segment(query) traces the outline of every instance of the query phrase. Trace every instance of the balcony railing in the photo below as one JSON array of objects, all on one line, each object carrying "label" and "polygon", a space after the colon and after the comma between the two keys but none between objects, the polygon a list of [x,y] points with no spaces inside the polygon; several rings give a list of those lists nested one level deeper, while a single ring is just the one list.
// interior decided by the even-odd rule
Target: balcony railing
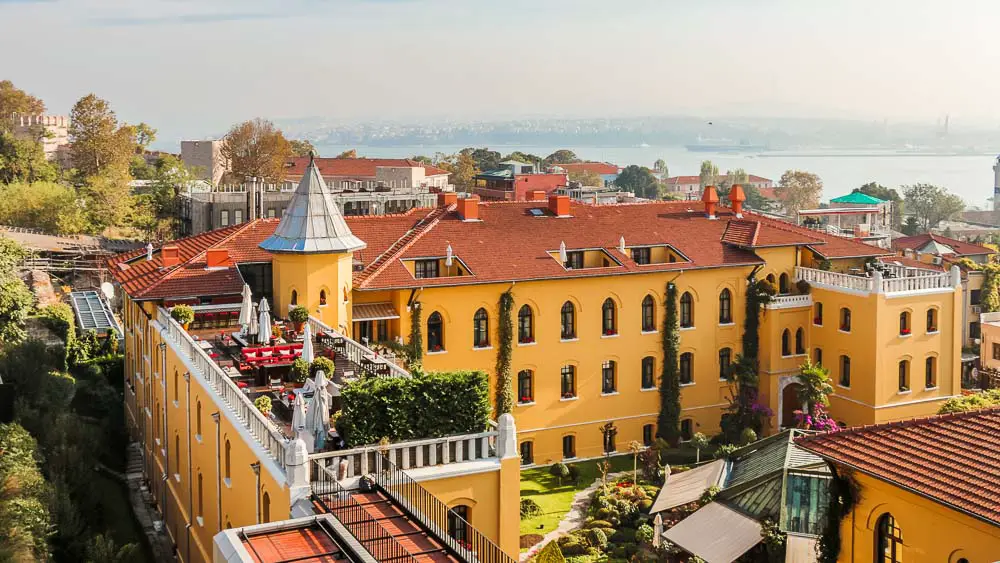
[{"label": "balcony railing", "polygon": [[766,307],[768,309],[782,309],[802,307],[810,307],[812,304],[812,297],[808,294],[803,295],[778,295],[773,297]]},{"label": "balcony railing", "polygon": [[165,308],[159,308],[157,314],[158,323],[167,328],[167,335],[175,350],[189,359],[195,369],[192,375],[202,378],[218,394],[271,457],[284,471],[285,467],[285,449],[287,440],[273,423],[269,421],[237,386],[193,339],[170,315]]},{"label": "balcony railing", "polygon": [[375,352],[327,325],[314,317],[310,316],[308,321],[313,334],[323,333],[332,337],[339,353],[358,367],[364,374],[374,377],[411,377],[410,373],[393,362],[383,358],[379,358]]},{"label": "balcony railing", "polygon": [[927,290],[941,290],[952,289],[957,285],[955,274],[947,272],[933,272],[927,275],[926,270],[913,269],[919,273],[902,277],[883,277],[881,272],[877,271],[873,272],[870,277],[800,267],[796,267],[796,278],[817,285],[840,288],[866,293],[896,293]]},{"label": "balcony railing", "polygon": [[353,449],[333,451],[310,455],[310,459],[315,461],[323,468],[338,472],[342,463],[346,461],[346,472],[341,478],[350,478],[366,474],[376,467],[376,458],[387,458],[402,469],[417,469],[425,467],[432,467],[462,462],[496,459],[496,442],[498,434],[495,430],[474,434],[458,435],[440,438],[402,442],[385,445],[371,445]]}]

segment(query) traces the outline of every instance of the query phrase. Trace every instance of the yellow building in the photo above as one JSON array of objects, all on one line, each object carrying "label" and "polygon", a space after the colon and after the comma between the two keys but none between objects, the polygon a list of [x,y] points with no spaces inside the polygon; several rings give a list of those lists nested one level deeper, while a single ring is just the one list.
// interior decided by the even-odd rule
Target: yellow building
[{"label": "yellow building", "polygon": [[[715,434],[732,392],[723,374],[741,351],[748,279],[771,279],[780,293],[760,314],[761,403],[774,411],[767,431],[793,424],[797,369],[809,355],[830,368],[837,385],[830,412],[838,420],[854,426],[929,414],[960,391],[961,300],[958,273],[885,263],[887,250],[742,212],[742,190],[733,188],[733,209],[717,208],[714,188],[706,190],[705,201],[591,206],[557,195],[543,201],[480,203],[479,198],[441,194],[438,208],[384,216],[342,218],[312,165],[282,219],[252,221],[118,258],[110,264],[124,296],[129,368],[128,417],[134,436],[144,444],[148,475],[163,505],[168,529],[181,549],[204,555],[213,530],[254,523],[254,514],[268,512],[265,520],[297,516],[292,508],[310,492],[288,476],[315,463],[330,471],[339,468],[337,454],[288,451],[290,441],[269,425],[188,332],[173,324],[165,308],[180,303],[194,304],[202,343],[235,321],[244,282],[280,316],[294,304],[308,307],[314,331],[334,335],[358,372],[405,377],[406,369],[375,357],[364,345],[379,341],[418,342],[424,370],[481,369],[493,374],[504,343],[500,341],[500,301],[511,295],[513,414],[522,464],[600,457],[606,447],[599,427],[613,421],[619,432],[610,449],[624,452],[631,440],[649,444],[656,435],[666,286],[677,286],[680,337],[681,435]],[[427,484],[450,506],[463,506],[472,523],[511,554],[516,553],[511,482],[498,448],[475,448],[498,474],[494,480],[476,476],[469,485]],[[412,463],[434,465],[431,457],[397,451]],[[360,452],[351,461],[349,474],[365,471]],[[199,517],[213,526],[202,534],[194,523]],[[499,441],[498,433],[468,440]],[[220,461],[228,440],[230,464]],[[219,411],[217,429],[206,418]]]},{"label": "yellow building", "polygon": [[848,563],[876,561],[880,563],[938,562],[955,563],[994,563],[1000,559],[1000,487],[996,480],[1000,467],[996,454],[1000,445],[1000,408],[891,423],[798,439],[796,445],[827,460],[837,476],[837,487],[852,481],[854,502],[850,511],[834,516],[834,521],[840,528],[840,549],[838,561]]}]

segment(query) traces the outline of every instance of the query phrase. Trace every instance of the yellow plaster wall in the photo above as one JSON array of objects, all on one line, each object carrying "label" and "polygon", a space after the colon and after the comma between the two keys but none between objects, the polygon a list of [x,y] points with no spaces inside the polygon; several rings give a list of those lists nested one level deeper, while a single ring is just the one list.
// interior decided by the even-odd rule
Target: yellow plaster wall
[{"label": "yellow plaster wall", "polygon": [[[337,328],[349,336],[352,324],[350,301],[344,299],[345,293],[350,298],[352,279],[352,253],[322,254],[305,254],[277,253],[272,255],[272,280],[274,300],[273,309],[285,318],[293,289],[297,291],[298,304],[307,307],[312,315],[317,317],[329,326]],[[324,307],[320,305],[320,291],[326,291],[327,303]]]},{"label": "yellow plaster wall", "polygon": [[891,513],[900,529],[903,542],[902,563],[931,562],[956,563],[963,557],[971,563],[992,563],[1000,559],[1000,528],[923,497],[863,474],[853,473],[860,487],[860,501],[849,516],[842,521],[842,547],[838,560],[842,563],[865,563],[875,560],[875,537],[878,518],[885,513]]}]

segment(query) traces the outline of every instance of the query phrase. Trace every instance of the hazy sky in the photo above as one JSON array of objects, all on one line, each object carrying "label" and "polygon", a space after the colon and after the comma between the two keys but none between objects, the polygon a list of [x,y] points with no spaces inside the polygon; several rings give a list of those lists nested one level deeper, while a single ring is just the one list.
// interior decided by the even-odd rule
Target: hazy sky
[{"label": "hazy sky", "polygon": [[0,76],[43,98],[52,112],[65,113],[79,96],[92,92],[110,100],[121,118],[191,137],[223,131],[233,122],[250,117],[330,116],[347,120],[449,117],[487,119],[524,116],[747,115],[934,119],[947,113],[954,118],[1000,117],[1000,48],[996,31],[1000,16],[1000,1],[855,0],[253,0],[0,0]]}]

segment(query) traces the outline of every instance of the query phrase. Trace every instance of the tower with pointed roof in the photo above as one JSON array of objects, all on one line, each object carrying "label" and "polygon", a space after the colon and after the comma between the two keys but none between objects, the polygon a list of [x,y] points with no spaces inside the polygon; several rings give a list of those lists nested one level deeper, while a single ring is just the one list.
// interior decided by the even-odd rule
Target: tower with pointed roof
[{"label": "tower with pointed roof", "polygon": [[272,236],[260,243],[260,248],[272,253],[272,286],[276,309],[283,317],[292,306],[299,305],[307,307],[311,314],[329,325],[348,333],[351,326],[351,296],[353,253],[364,248],[367,244],[353,234],[328,190],[315,162],[315,155],[311,153],[309,164],[288,206]]}]

